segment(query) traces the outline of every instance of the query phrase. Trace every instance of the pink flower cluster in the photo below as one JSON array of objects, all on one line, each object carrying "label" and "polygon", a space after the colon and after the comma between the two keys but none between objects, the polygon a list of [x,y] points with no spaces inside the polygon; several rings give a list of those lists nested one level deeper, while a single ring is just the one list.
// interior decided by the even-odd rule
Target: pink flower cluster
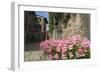
[{"label": "pink flower cluster", "polygon": [[66,39],[50,40],[52,39],[48,40],[46,40],[40,43],[40,47],[42,51],[43,50],[45,54],[47,54],[50,60],[59,60],[72,59],[87,58],[91,57],[90,56],[90,41],[86,38],[81,38],[80,35],[75,35],[71,37],[67,37]]}]

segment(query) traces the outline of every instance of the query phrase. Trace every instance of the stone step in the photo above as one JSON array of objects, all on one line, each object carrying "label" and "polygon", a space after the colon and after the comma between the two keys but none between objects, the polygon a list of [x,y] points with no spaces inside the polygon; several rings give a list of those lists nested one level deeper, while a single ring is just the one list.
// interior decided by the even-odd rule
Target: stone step
[{"label": "stone step", "polygon": [[48,60],[47,55],[46,57],[42,51],[25,51],[24,54],[24,61],[39,61]]}]

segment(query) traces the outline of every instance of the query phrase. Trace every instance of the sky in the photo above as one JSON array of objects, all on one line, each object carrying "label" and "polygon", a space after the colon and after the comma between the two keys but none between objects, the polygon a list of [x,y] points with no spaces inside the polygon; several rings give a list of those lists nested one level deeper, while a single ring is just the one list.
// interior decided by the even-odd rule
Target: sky
[{"label": "sky", "polygon": [[48,21],[48,13],[49,12],[43,11],[37,11],[35,12],[37,16],[38,15],[39,15],[47,18]]}]

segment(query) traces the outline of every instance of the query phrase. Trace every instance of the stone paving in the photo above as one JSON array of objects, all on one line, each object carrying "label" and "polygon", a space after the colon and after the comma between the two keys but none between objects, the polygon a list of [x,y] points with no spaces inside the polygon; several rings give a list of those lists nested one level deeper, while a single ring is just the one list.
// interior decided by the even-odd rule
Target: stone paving
[{"label": "stone paving", "polygon": [[26,44],[25,46],[24,57],[24,61],[39,61],[48,60],[47,55],[46,57],[42,51],[40,51],[39,47],[39,43],[32,43],[30,44]]}]

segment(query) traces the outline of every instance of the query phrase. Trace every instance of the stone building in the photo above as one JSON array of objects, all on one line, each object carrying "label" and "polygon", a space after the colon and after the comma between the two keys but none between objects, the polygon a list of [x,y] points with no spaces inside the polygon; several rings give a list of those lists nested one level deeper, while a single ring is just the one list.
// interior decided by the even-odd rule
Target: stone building
[{"label": "stone building", "polygon": [[47,22],[45,17],[37,15],[36,15],[34,11],[25,11],[24,14],[24,26],[25,24],[24,28],[24,32],[25,36],[24,34],[25,39],[25,43],[34,42],[38,42],[43,41],[46,37],[45,33],[46,35],[46,26]]}]

